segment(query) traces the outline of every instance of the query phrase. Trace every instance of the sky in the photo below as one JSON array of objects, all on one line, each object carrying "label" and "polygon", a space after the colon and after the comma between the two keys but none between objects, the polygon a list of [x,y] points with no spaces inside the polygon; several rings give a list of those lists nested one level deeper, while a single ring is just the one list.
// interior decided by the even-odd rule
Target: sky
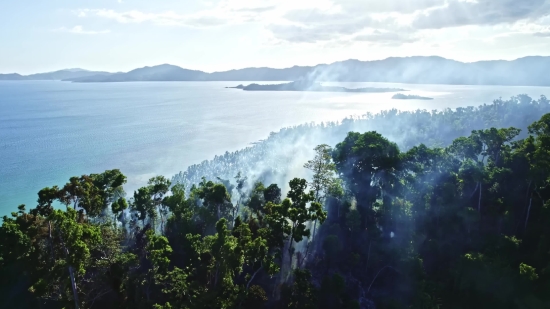
[{"label": "sky", "polygon": [[209,72],[250,67],[290,67],[294,65],[313,65],[351,59],[374,60],[392,57],[435,55],[466,62],[500,59],[510,60],[531,55],[550,56],[550,0],[217,0],[41,0],[0,0],[0,73],[16,73],[27,74],[73,68],[118,72],[146,66],[168,63],[191,69]]}]

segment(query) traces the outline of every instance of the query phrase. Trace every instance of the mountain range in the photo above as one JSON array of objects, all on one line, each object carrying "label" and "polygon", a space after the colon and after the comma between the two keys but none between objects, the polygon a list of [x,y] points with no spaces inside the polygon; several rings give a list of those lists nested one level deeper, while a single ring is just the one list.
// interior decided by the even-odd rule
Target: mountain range
[{"label": "mountain range", "polygon": [[349,60],[327,64],[321,64],[314,66],[295,66],[283,69],[277,69],[264,67],[256,68],[249,68],[211,73],[195,70],[190,70],[167,64],[140,68],[124,73],[116,73],[89,71],[78,69],[72,69],[24,76],[16,73],[10,74],[0,74],[0,80],[59,80],[82,83],[95,82],[169,81],[290,81],[305,80],[319,82],[328,81],[351,82],[382,82],[436,84],[546,86],[550,86],[550,57],[536,56],[525,57],[510,61],[501,60],[483,61],[466,63],[435,56],[426,57],[420,56],[412,57],[393,57],[382,60],[370,61]]},{"label": "mountain range", "polygon": [[66,80],[78,78],[83,78],[93,76],[102,76],[114,74],[113,73],[97,71],[91,71],[80,69],[65,69],[63,70],[59,70],[54,72],[40,73],[28,75],[21,75],[16,73],[8,74],[0,74],[0,80]]}]

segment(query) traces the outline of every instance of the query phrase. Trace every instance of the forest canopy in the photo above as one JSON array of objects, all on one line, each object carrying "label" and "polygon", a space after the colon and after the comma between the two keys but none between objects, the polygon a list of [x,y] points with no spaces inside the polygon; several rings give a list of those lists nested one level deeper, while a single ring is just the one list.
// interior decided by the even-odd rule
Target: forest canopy
[{"label": "forest canopy", "polygon": [[[152,177],[145,186],[129,194],[124,191],[126,176],[119,170],[73,177],[64,185],[40,189],[36,206],[21,205],[9,216],[4,216],[0,232],[0,308],[317,308],[550,308],[550,236],[550,105],[544,96],[536,101],[522,95],[507,101],[497,100],[491,105],[438,112],[399,113],[392,111],[332,125],[306,126],[281,131],[259,145],[203,163],[172,179],[161,176]],[[286,142],[293,151],[296,138],[308,138],[317,143],[323,133],[329,137],[310,148],[298,171],[284,158],[260,170],[258,166],[274,158],[261,153]],[[295,171],[307,176],[287,176]],[[193,178],[201,171],[203,178]],[[377,126],[378,130],[361,128]],[[305,157],[295,153],[296,160]]]}]

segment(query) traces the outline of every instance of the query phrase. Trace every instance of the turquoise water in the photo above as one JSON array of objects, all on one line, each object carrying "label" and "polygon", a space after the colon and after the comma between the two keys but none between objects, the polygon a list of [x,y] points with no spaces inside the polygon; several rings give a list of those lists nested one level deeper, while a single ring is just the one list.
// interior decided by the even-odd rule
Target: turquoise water
[{"label": "turquoise water", "polygon": [[149,177],[159,174],[170,176],[191,165],[224,153],[242,148],[283,127],[314,121],[340,120],[346,117],[393,108],[411,110],[419,108],[429,110],[490,103],[494,99],[524,93],[535,97],[550,93],[549,88],[532,87],[457,86],[360,83],[337,84],[349,87],[396,87],[410,89],[413,94],[435,97],[434,101],[403,101],[391,100],[392,93],[377,94],[279,92],[247,92],[223,87],[236,85],[241,82],[163,82],[82,84],[48,81],[30,81],[20,82],[0,81],[0,215],[7,214],[23,203],[34,207],[37,191],[46,186],[63,185],[70,176],[100,172],[106,169],[118,168],[129,177],[128,192],[144,184]]}]

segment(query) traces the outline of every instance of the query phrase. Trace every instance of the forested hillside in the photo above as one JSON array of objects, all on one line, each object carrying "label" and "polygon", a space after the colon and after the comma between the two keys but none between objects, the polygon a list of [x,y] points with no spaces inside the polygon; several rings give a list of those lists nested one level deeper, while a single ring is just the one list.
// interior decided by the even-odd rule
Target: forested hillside
[{"label": "forested hillside", "polygon": [[286,129],[253,146],[191,167],[171,180],[161,175],[150,179],[147,185],[127,195],[123,188],[127,178],[118,170],[73,177],[63,186],[46,187],[38,192],[37,205],[21,205],[9,216],[4,217],[0,232],[0,308],[338,308],[465,308],[550,308],[550,103],[544,96],[535,101],[525,95],[507,101],[497,100],[491,105],[438,112],[386,112],[331,124],[307,125]]},{"label": "forested hillside", "polygon": [[252,184],[257,180],[267,183],[278,183],[288,189],[287,182],[294,177],[308,178],[312,175],[302,168],[304,163],[315,155],[313,148],[321,144],[335,145],[344,139],[348,132],[359,132],[376,131],[397,144],[401,150],[407,150],[422,143],[430,147],[445,147],[450,145],[454,139],[470,135],[472,130],[509,127],[515,127],[521,129],[519,137],[524,138],[528,136],[527,127],[546,113],[550,113],[550,101],[543,95],[537,101],[525,95],[519,95],[506,100],[498,99],[491,104],[438,111],[419,110],[415,111],[399,111],[394,109],[375,114],[368,113],[358,117],[344,119],[340,122],[332,122],[317,124],[312,123],[283,129],[276,133],[271,133],[268,138],[248,148],[218,156],[213,159],[189,167],[184,171],[173,177],[172,181],[184,184],[187,189],[201,181],[202,177],[215,181],[217,176],[228,180],[240,172],[246,175]]}]

